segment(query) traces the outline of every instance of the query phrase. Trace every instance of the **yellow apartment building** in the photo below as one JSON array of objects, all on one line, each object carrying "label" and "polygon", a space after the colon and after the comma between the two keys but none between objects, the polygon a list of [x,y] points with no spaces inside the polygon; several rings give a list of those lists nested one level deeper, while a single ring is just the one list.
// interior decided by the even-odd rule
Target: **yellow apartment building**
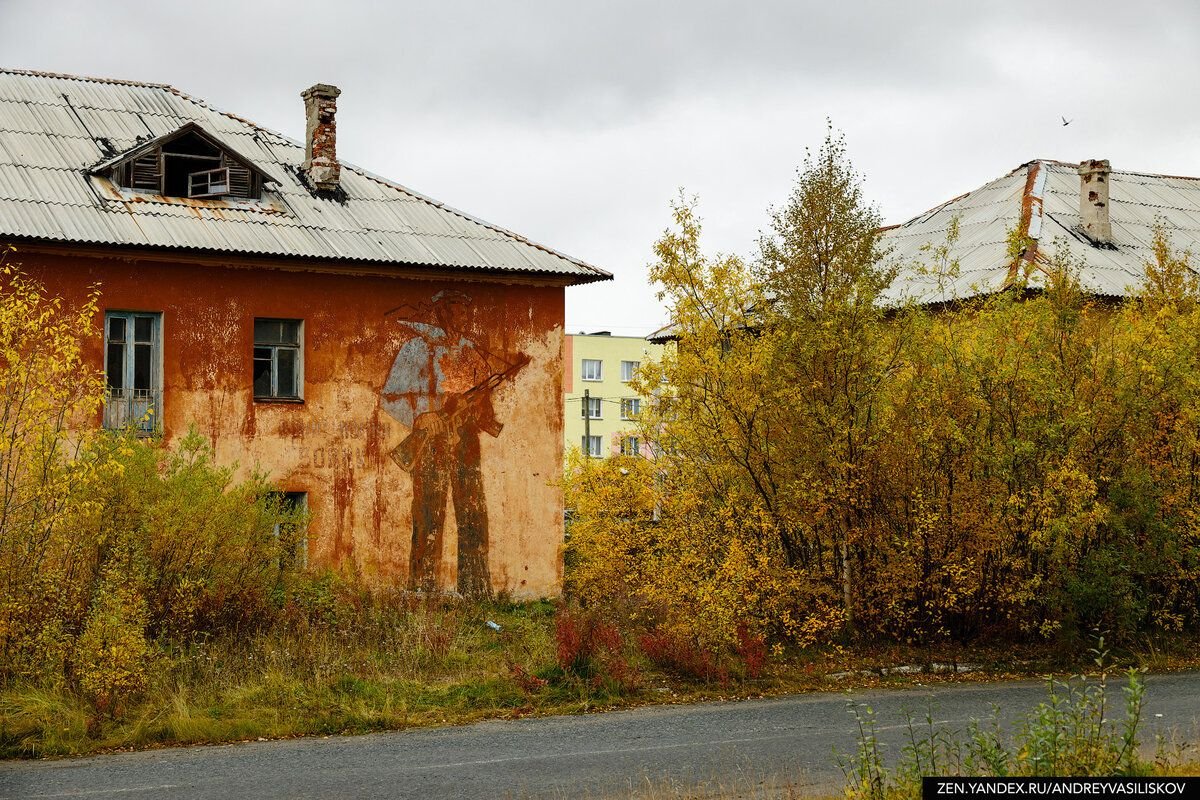
[{"label": "yellow apartment building", "polygon": [[564,347],[564,438],[567,449],[574,447],[593,457],[606,457],[616,454],[642,455],[643,446],[636,435],[633,422],[640,410],[640,400],[628,383],[641,363],[660,359],[663,345],[649,342],[643,337],[615,336],[605,332],[587,334],[567,334]]}]

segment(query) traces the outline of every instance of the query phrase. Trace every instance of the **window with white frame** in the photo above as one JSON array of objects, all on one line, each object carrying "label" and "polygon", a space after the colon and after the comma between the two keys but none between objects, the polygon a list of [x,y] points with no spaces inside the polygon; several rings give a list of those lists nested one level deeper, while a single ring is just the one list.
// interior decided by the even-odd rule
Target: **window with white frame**
[{"label": "window with white frame", "polygon": [[302,322],[297,320],[259,318],[254,320],[253,377],[254,396],[256,400],[298,400],[302,398],[303,374],[302,351]]},{"label": "window with white frame", "polygon": [[598,435],[586,436],[582,437],[581,448],[585,455],[596,458],[602,457],[602,437]]},{"label": "window with white frame", "polygon": [[640,362],[623,360],[621,363],[621,380],[624,382],[628,382],[632,381],[637,370],[640,366]]},{"label": "window with white frame", "polygon": [[582,412],[581,416],[584,418],[597,419],[602,419],[602,398],[596,397],[585,397],[583,400]]},{"label": "window with white frame", "polygon": [[637,418],[640,413],[640,398],[623,398],[621,401],[621,418],[624,420],[632,420]]},{"label": "window with white frame", "polygon": [[582,359],[581,374],[582,381],[602,381],[602,360],[596,359]]},{"label": "window with white frame", "polygon": [[229,193],[230,179],[230,170],[226,167],[190,173],[188,177],[188,197],[201,198],[224,196]]},{"label": "window with white frame", "polygon": [[622,438],[620,445],[620,451],[621,455],[630,456],[639,456],[639,438],[630,436]]}]

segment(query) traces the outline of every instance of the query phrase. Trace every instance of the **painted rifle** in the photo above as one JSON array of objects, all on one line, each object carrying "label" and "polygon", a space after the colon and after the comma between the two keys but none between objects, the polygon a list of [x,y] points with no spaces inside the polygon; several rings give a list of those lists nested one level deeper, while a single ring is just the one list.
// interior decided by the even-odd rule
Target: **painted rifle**
[{"label": "painted rifle", "polygon": [[[491,392],[505,381],[510,379],[530,362],[529,356],[523,354],[503,372],[491,375],[485,380],[458,396],[451,399],[443,409],[431,415],[423,415],[414,421],[413,429],[389,455],[404,471],[411,471],[427,446],[432,427],[440,427],[450,433],[452,445],[457,442],[460,423],[478,411],[490,398]],[[493,419],[490,426],[484,430],[493,436],[498,436],[504,425]],[[434,420],[439,420],[441,424],[437,426]]]}]

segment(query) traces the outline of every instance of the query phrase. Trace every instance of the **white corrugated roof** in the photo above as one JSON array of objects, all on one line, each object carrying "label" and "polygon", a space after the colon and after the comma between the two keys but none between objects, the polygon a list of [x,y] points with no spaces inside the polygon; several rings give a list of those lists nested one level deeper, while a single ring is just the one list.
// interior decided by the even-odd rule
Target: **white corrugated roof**
[{"label": "white corrugated roof", "polygon": [[[1008,253],[1009,232],[1025,230],[1037,249],[1034,268],[1028,271],[1030,283],[1036,285],[1043,276],[1035,264],[1061,253],[1084,265],[1079,278],[1085,289],[1100,296],[1123,297],[1142,282],[1145,263],[1153,257],[1152,245],[1155,223],[1162,222],[1176,247],[1200,253],[1200,179],[1112,170],[1109,181],[1112,248],[1098,247],[1079,231],[1080,180],[1076,164],[1040,159],[1023,165],[1010,173],[884,232],[883,243],[893,249],[891,255],[902,268],[886,297],[892,305],[909,299],[924,303],[961,299],[1002,289],[1013,273],[1013,263]],[[958,263],[957,275],[938,277],[933,249],[944,244],[953,218],[958,218],[960,236],[948,255]]]},{"label": "white corrugated roof", "polygon": [[[342,199],[318,196],[309,191],[296,174],[305,155],[302,144],[219,110],[166,85],[0,69],[0,236],[79,244],[181,249],[287,257],[345,260],[454,269],[563,275],[575,283],[609,279],[610,273],[465,214],[343,161],[341,175]],[[272,180],[262,202],[231,200],[184,200],[124,191],[91,172],[96,166],[152,138],[170,133],[191,122],[251,163]]]}]

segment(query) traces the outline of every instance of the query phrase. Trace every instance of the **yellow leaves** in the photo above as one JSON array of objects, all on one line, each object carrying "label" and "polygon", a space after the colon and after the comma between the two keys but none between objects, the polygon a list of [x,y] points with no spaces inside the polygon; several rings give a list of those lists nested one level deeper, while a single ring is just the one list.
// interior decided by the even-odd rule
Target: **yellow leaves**
[{"label": "yellow leaves", "polygon": [[1200,296],[1200,279],[1191,263],[1192,254],[1187,251],[1181,253],[1173,249],[1168,230],[1161,224],[1155,227],[1152,246],[1153,258],[1145,263],[1145,279],[1138,298],[1151,310],[1165,318],[1178,314],[1187,315],[1194,313]]},{"label": "yellow leaves", "polygon": [[[70,308],[20,272],[15,265],[6,262],[0,270],[0,503],[0,594],[26,592],[52,574],[77,544],[52,535],[72,519],[72,502],[84,499],[103,476],[93,463],[72,461],[70,457],[90,435],[91,418],[101,403],[102,381],[97,371],[85,366],[84,344],[96,332],[92,323],[98,299],[94,292],[78,308]],[[25,634],[24,625],[6,626],[0,642],[2,648]],[[48,623],[37,611],[32,619]]]},{"label": "yellow leaves", "polygon": [[74,663],[81,689],[99,711],[118,714],[121,706],[145,687],[150,663],[150,648],[145,636],[147,617],[145,601],[138,592],[120,583],[120,578],[114,575],[101,589],[92,606],[75,646]]},{"label": "yellow leaves", "polygon": [[[732,504],[713,506],[703,502],[703,495],[686,487],[672,486],[652,495],[658,503],[640,504],[641,494],[619,486],[628,476],[603,462],[586,469],[577,468],[568,475],[568,497],[586,489],[570,523],[567,556],[569,592],[586,603],[624,614],[629,620],[654,626],[711,649],[734,645],[739,625],[745,624],[789,641],[818,641],[843,620],[824,605],[813,606],[805,596],[811,587],[803,576],[782,568],[773,545],[777,538],[769,514]],[[615,498],[625,498],[625,505],[611,504]],[[597,475],[611,485],[596,485]],[[638,480],[650,479],[653,473],[644,473]]]},{"label": "yellow leaves", "polygon": [[[866,632],[913,641],[1023,629],[1039,637],[1095,623],[1130,629],[1200,623],[1200,346],[1200,283],[1187,255],[1175,252],[1160,232],[1142,293],[1124,307],[1108,307],[1084,295],[1075,264],[1063,258],[1037,262],[1046,276],[1037,292],[1006,291],[935,311],[905,307],[885,316],[873,301],[885,277],[841,144],[830,140],[826,160],[805,167],[790,204],[776,214],[754,270],[732,258],[703,254],[694,202],[674,206],[675,227],[658,241],[653,276],[661,283],[681,339],[640,389],[660,396],[640,421],[657,459],[634,487],[610,473],[572,470],[567,503],[577,510],[568,557],[568,585],[600,603],[615,595],[691,636],[725,641],[741,616],[789,642],[826,641],[851,620]],[[924,251],[941,286],[954,275],[955,222],[945,245]],[[1015,230],[1008,241],[1014,258],[1029,242]]]}]

